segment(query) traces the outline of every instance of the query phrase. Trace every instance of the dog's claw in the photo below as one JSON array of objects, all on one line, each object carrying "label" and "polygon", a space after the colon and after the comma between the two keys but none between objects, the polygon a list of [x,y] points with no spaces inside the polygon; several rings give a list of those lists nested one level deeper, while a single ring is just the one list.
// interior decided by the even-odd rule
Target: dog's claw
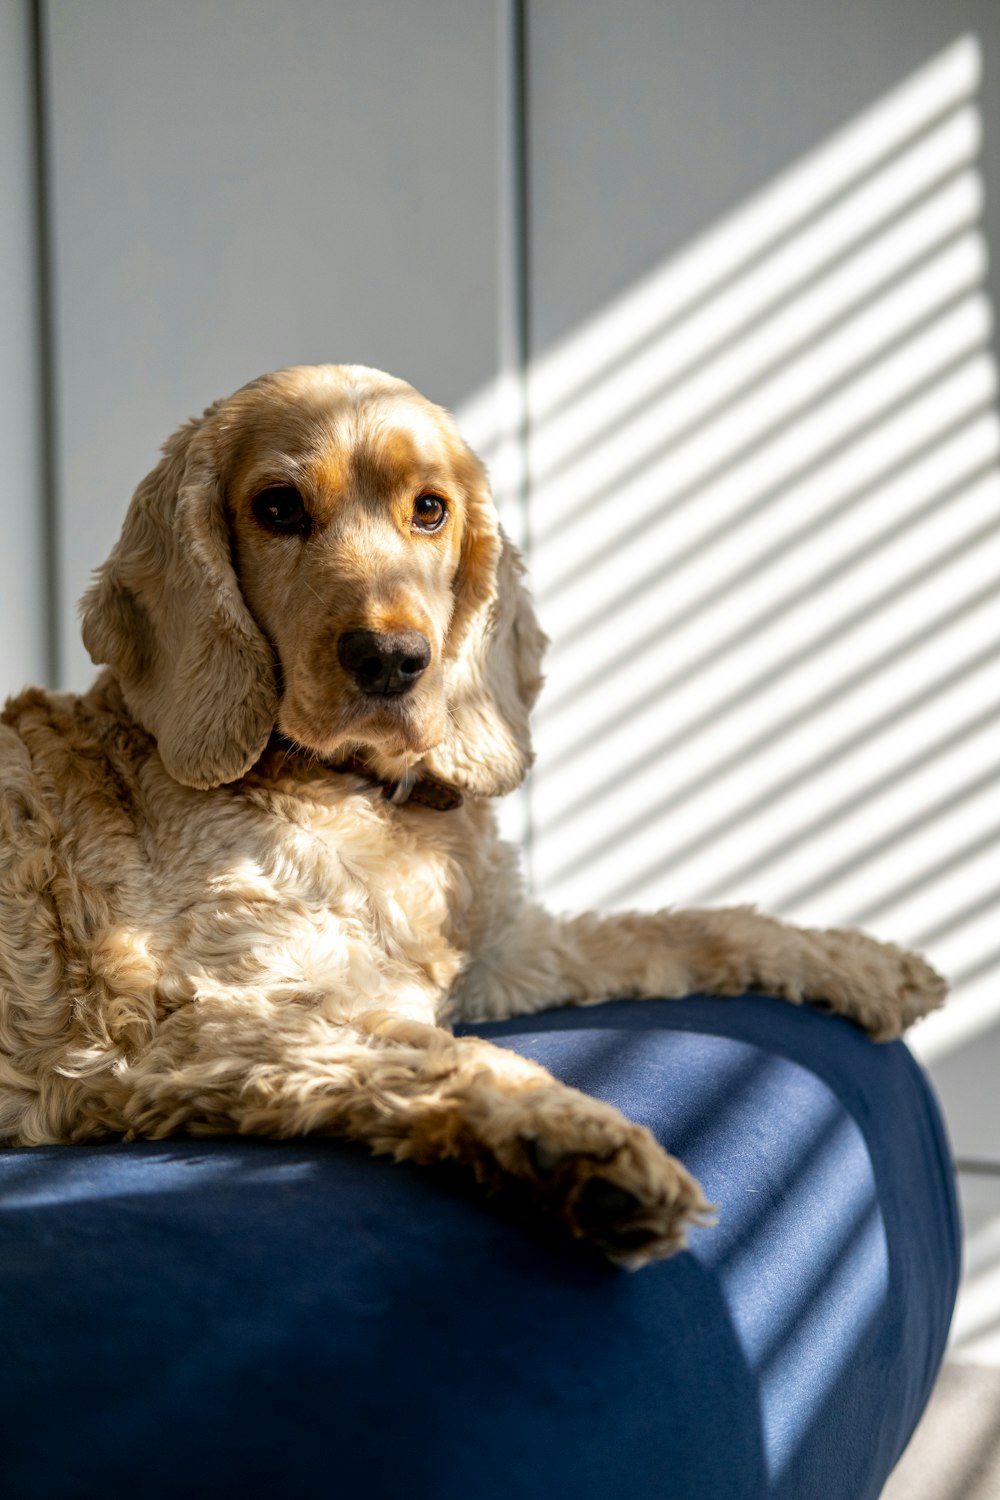
[{"label": "dog's claw", "polygon": [[641,1206],[640,1199],[633,1193],[601,1177],[592,1177],[582,1187],[575,1203],[575,1218],[583,1229],[606,1230],[612,1228],[614,1224],[631,1215]]}]

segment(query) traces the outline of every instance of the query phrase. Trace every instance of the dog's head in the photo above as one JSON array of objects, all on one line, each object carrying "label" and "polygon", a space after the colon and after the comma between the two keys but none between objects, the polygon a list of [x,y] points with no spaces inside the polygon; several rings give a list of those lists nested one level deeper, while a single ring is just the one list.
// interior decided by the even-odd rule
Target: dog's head
[{"label": "dog's head", "polygon": [[183,784],[204,788],[236,780],[258,760],[275,728],[291,742],[331,761],[362,753],[377,774],[396,779],[418,764],[475,795],[498,795],[519,785],[532,761],[527,718],[540,684],[541,635],[521,580],[521,559],[499,528],[485,473],[447,415],[403,382],[362,366],[292,368],[256,380],[179,430],[165,446],[162,462],[137,488],[118,543],[83,600],[83,635],[93,660],[110,666],[135,717],[155,736],[167,771]]}]

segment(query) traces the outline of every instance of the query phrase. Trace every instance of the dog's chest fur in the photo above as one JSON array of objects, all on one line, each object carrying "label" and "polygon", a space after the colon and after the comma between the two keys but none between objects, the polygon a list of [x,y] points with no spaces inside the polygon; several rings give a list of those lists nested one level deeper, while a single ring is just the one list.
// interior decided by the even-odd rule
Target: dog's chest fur
[{"label": "dog's chest fur", "polygon": [[181,786],[166,774],[153,747],[110,698],[92,694],[86,699],[33,692],[9,705],[0,730],[0,1047],[15,1075],[36,1076],[70,1045],[77,1068],[96,1073],[133,1053],[172,1010],[207,996],[306,1006],[338,1020],[377,1004],[426,1022],[446,1016],[451,987],[481,937],[481,892],[496,864],[489,808],[473,801],[452,812],[391,807],[380,790],[356,777],[273,759],[235,785],[204,792]]},{"label": "dog's chest fur", "polygon": [[[187,900],[170,922],[174,963],[195,986],[201,969],[207,983],[237,986],[242,995],[259,986],[272,1001],[286,999],[324,1009],[324,995],[337,994],[335,1019],[389,1000],[394,1010],[429,1022],[442,1017],[448,992],[466,960],[463,920],[473,888],[462,862],[466,816],[393,808],[378,789],[350,775],[320,774],[268,781],[250,776],[237,794],[210,793],[198,837],[192,848],[192,824],[185,819],[178,842],[188,841],[188,856],[177,870]],[[201,898],[191,903],[191,869]]]}]

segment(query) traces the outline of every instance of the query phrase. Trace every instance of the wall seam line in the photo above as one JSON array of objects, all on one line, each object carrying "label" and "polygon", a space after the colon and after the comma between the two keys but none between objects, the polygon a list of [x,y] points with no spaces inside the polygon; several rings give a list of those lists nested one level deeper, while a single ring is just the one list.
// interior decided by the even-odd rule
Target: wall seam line
[{"label": "wall seam line", "polygon": [[37,347],[37,390],[39,467],[42,528],[44,617],[44,662],[49,687],[61,686],[61,615],[59,581],[56,444],[55,315],[49,136],[49,94],[46,63],[46,28],[45,0],[30,0],[31,78],[32,117],[31,136],[33,154],[35,270],[35,316]]},{"label": "wall seam line", "polygon": [[[516,477],[507,493],[517,512],[520,545],[530,574],[532,554],[530,454],[530,411],[528,395],[528,371],[531,343],[530,264],[530,182],[528,96],[528,0],[499,0],[501,200],[500,225],[500,349],[503,441],[516,455]],[[533,838],[532,779],[530,773],[519,794],[522,800],[522,858],[528,889],[533,887]]]}]

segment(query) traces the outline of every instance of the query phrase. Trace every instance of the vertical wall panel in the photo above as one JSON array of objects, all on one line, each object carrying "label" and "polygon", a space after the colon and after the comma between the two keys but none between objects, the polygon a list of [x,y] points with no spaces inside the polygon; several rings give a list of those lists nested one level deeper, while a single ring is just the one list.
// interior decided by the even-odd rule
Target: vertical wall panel
[{"label": "vertical wall panel", "polygon": [[62,643],[68,683],[86,682],[91,670],[79,641],[74,603],[112,543],[132,489],[155,460],[159,444],[177,423],[264,370],[291,363],[352,360],[388,368],[450,406],[460,404],[493,380],[497,365],[497,32],[494,0],[430,0],[416,8],[386,0],[331,6],[323,0],[179,0],[163,7],[124,0],[50,0],[49,17],[56,259],[61,561],[65,613]]},{"label": "vertical wall panel", "polygon": [[0,453],[0,644],[0,699],[29,683],[43,681],[46,675],[44,528],[38,299],[32,80],[33,70],[30,7],[26,0],[4,0],[0,8]]},{"label": "vertical wall panel", "polygon": [[[511,44],[518,0],[329,6],[319,0],[180,0],[167,7],[108,0],[47,0],[55,247],[61,644],[68,686],[91,674],[77,637],[74,602],[112,543],[131,490],[173,425],[260,370],[300,360],[356,359],[390,368],[466,414],[468,432],[493,462],[508,523],[528,540],[536,592],[554,644],[539,725],[531,839],[536,887],[554,905],[756,900],[806,922],[856,922],[927,949],[960,983],[942,1027],[924,1029],[961,1149],[995,1155],[996,1117],[982,1084],[982,1061],[1000,1050],[995,858],[1000,826],[995,770],[1000,754],[1000,452],[993,315],[999,276],[984,249],[1000,242],[997,172],[1000,27],[988,0],[821,3],[627,0],[612,12],[592,0],[549,0],[527,6],[527,152],[519,154]],[[0,603],[29,677],[39,675],[41,544],[37,508],[3,561],[11,576]],[[30,254],[19,238],[3,308],[31,366]],[[33,376],[13,399],[25,486],[37,491]],[[23,79],[2,94],[13,202],[20,192]],[[26,11],[10,6],[2,24],[21,47]],[[522,510],[524,425],[530,430],[528,516]],[[527,341],[527,406],[517,371]],[[512,177],[527,167],[527,204]]]},{"label": "vertical wall panel", "polygon": [[998,1158],[1000,1121],[982,1086],[985,1057],[1000,1064],[1000,875],[1000,450],[993,310],[999,280],[985,247],[1000,244],[999,18],[994,6],[914,0],[831,6],[772,0],[741,8],[724,0],[629,0],[612,11],[591,0],[551,0],[530,8],[531,316],[531,552],[537,598],[554,646],[539,717],[532,854],[538,892],[555,906],[760,903],[804,924],[857,925],[926,950],[956,983],[950,1007],[915,1033],[915,1045],[936,1062],[959,1149]]}]

